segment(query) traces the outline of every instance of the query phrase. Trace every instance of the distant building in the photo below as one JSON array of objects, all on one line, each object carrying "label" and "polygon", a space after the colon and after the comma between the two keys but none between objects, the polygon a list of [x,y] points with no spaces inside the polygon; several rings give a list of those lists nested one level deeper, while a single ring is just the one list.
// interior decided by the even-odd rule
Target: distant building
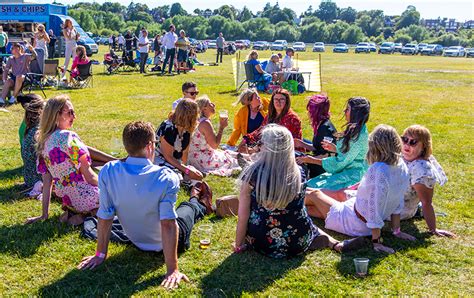
[{"label": "distant building", "polygon": [[433,29],[435,30],[445,26],[442,26],[442,21],[439,17],[438,19],[427,19],[422,22],[422,25],[426,27],[428,29]]},{"label": "distant building", "polygon": [[466,21],[463,25],[462,27],[465,29],[474,29],[474,20],[468,20],[470,21]]},{"label": "distant building", "polygon": [[461,27],[462,23],[460,22],[456,22],[456,19],[449,19],[448,22],[446,22],[445,28],[447,32],[454,32],[458,30]]},{"label": "distant building", "polygon": [[422,21],[422,25],[426,27],[428,29],[435,30],[439,30],[443,28],[448,32],[454,32],[458,30],[462,25],[462,23],[461,22],[457,22],[454,18],[450,19],[446,18],[439,18],[437,19],[426,19]]},{"label": "distant building", "polygon": [[213,16],[213,11],[211,9],[207,9],[203,11],[201,15],[206,18],[211,18],[209,17]]}]

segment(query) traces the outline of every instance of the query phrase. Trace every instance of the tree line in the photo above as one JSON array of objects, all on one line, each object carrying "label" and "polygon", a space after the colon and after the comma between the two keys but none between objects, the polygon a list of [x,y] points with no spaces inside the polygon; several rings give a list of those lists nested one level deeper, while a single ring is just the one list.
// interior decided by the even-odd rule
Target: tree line
[{"label": "tree line", "polygon": [[415,42],[439,43],[445,46],[458,45],[474,47],[473,29],[461,29],[453,33],[447,32],[442,28],[430,30],[421,25],[421,16],[414,6],[410,6],[398,16],[386,16],[382,10],[368,10],[358,11],[351,7],[339,8],[333,1],[327,0],[321,2],[316,10],[311,6],[299,16],[290,8],[280,8],[278,4],[274,5],[267,3],[262,10],[255,13],[251,11],[246,7],[240,10],[231,5],[224,5],[217,9],[195,9],[192,13],[188,12],[178,3],[150,8],[145,4],[131,2],[128,6],[124,6],[119,3],[107,2],[100,4],[96,2],[84,2],[69,6],[69,15],[76,19],[83,29],[98,35],[105,36],[122,33],[128,30],[137,32],[144,26],[153,36],[166,30],[172,22],[178,28],[186,31],[188,36],[198,39],[215,39],[221,31],[227,40],[243,39],[272,41],[278,39],[284,39],[290,42],[298,41],[311,42],[321,41],[327,43],[343,42],[352,44],[363,41],[372,41],[378,43],[385,41],[391,41],[404,43]]}]

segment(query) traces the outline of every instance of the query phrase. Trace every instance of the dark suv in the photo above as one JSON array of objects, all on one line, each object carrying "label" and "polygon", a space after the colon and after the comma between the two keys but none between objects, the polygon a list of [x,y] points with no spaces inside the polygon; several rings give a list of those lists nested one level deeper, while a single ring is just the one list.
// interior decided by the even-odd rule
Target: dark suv
[{"label": "dark suv", "polygon": [[420,51],[421,56],[422,55],[437,55],[441,56],[443,53],[443,46],[442,46],[438,44],[430,44],[426,46]]}]

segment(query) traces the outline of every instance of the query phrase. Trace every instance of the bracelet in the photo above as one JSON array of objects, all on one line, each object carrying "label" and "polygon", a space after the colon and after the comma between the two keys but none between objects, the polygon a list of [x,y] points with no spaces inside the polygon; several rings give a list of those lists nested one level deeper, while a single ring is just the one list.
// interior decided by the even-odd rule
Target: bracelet
[{"label": "bracelet", "polygon": [[400,227],[396,228],[394,231],[392,228],[392,234],[396,236],[400,234],[401,232]]},{"label": "bracelet", "polygon": [[236,246],[234,249],[235,254],[236,253],[240,253],[246,249],[246,245],[244,244],[240,246]]},{"label": "bracelet", "polygon": [[101,258],[101,259],[105,259],[106,258],[106,254],[102,253],[103,252],[96,251],[96,252],[95,256]]},{"label": "bracelet", "polygon": [[189,175],[190,171],[190,169],[186,167],[184,172],[185,172],[186,175]]}]

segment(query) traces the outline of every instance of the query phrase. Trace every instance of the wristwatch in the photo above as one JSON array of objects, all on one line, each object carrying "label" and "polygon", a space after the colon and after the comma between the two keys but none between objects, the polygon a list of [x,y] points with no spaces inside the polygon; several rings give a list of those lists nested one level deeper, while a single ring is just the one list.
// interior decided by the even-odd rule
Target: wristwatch
[{"label": "wristwatch", "polygon": [[383,243],[383,239],[384,238],[380,237],[376,239],[372,239],[372,243],[375,244],[381,244]]}]

